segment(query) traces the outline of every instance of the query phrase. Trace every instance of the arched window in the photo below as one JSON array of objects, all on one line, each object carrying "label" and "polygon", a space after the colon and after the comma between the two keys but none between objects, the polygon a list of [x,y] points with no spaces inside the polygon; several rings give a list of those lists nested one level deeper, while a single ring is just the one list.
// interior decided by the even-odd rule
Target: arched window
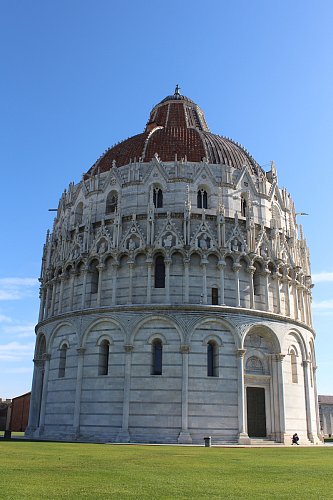
[{"label": "arched window", "polygon": [[154,375],[162,375],[162,351],[163,353],[162,341],[159,339],[155,339],[152,344],[152,361],[151,374]]},{"label": "arched window", "polygon": [[163,206],[163,193],[161,189],[156,187],[153,190],[153,201],[155,208],[162,208]]},{"label": "arched window", "polygon": [[61,378],[65,377],[66,366],[67,352],[68,346],[65,344],[63,344],[60,350],[59,364],[58,377]]},{"label": "arched window", "polygon": [[155,288],[165,288],[165,268],[164,257],[162,256],[157,256],[155,260]]},{"label": "arched window", "polygon": [[208,198],[207,191],[203,190],[205,189],[199,189],[197,193],[197,208],[207,209],[208,207]]},{"label": "arched window", "polygon": [[80,201],[76,207],[75,212],[75,221],[74,219],[75,224],[82,224],[83,218],[83,203],[81,202]]},{"label": "arched window", "polygon": [[109,214],[114,213],[117,211],[118,203],[118,195],[116,191],[112,191],[108,194],[106,202],[106,214]]},{"label": "arched window", "polygon": [[109,361],[109,353],[110,345],[108,341],[104,340],[100,343],[99,350],[98,375],[108,375]]},{"label": "arched window", "polygon": [[297,366],[297,361],[296,354],[294,350],[292,350],[290,351],[291,369],[292,379],[292,383],[298,383]]},{"label": "arched window", "polygon": [[246,217],[247,213],[247,201],[244,195],[241,195],[241,215],[244,217]]},{"label": "arched window", "polygon": [[215,341],[209,341],[207,345],[207,376],[210,377],[218,377],[218,347]]}]

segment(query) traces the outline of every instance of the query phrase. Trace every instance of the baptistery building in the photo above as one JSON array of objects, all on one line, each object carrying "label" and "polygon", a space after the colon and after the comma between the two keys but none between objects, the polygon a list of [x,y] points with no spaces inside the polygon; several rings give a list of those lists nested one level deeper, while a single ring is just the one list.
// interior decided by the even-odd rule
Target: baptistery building
[{"label": "baptistery building", "polygon": [[253,443],[263,439],[289,444],[291,435],[296,431],[304,444],[317,444],[320,440],[315,374],[316,366],[311,310],[311,276],[308,250],[292,199],[286,189],[279,187],[274,162],[266,172],[242,145],[229,138],[211,133],[199,105],[181,94],[177,85],[174,94],[166,97],[152,109],[144,131],[111,147],[95,163],[77,184],[71,183],[61,196],[52,232],[47,235],[42,261],[39,322],[36,327],[36,342],[29,424],[26,435],[34,438],[118,442],[200,443],[209,435],[214,443]]}]

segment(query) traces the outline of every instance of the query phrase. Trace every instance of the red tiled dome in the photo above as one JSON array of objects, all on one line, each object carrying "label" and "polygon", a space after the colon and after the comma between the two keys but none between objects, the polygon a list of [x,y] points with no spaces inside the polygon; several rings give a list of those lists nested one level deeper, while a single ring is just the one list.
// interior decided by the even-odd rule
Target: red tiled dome
[{"label": "red tiled dome", "polygon": [[123,141],[107,150],[88,172],[86,176],[93,175],[97,170],[103,172],[108,171],[114,164],[118,167],[140,159],[145,162],[149,162],[157,153],[162,162],[168,162],[185,159],[189,162],[199,162],[205,159],[211,164],[225,164],[241,170],[245,164],[257,175],[261,168],[249,153],[240,145],[227,138],[211,133],[208,128],[203,112],[198,105],[188,98],[180,94],[177,87],[174,95],[168,96],[153,108],[144,132]]}]

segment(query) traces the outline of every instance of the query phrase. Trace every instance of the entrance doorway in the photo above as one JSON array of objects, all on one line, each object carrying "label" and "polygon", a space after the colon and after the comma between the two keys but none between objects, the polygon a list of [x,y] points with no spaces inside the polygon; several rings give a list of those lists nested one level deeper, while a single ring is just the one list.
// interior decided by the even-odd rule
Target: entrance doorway
[{"label": "entrance doorway", "polygon": [[249,437],[267,437],[266,426],[265,396],[265,388],[247,387],[247,421],[248,433]]}]

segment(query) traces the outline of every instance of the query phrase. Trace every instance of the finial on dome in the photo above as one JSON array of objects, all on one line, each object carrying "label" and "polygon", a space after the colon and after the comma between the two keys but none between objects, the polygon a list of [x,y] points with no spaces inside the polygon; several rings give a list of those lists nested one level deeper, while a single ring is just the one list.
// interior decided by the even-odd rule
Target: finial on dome
[{"label": "finial on dome", "polygon": [[180,89],[181,89],[177,83],[175,90],[174,95],[180,95]]}]

